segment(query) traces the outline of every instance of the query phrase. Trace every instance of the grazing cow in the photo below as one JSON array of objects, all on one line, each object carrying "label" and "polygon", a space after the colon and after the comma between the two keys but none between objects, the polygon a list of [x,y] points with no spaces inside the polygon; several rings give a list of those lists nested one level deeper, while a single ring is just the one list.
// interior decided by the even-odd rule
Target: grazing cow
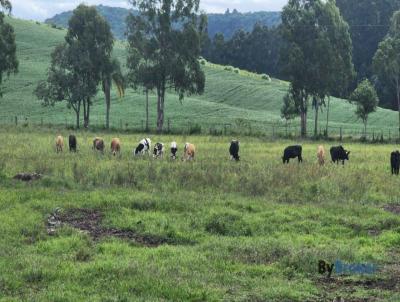
[{"label": "grazing cow", "polygon": [[96,137],[93,141],[93,150],[95,150],[99,151],[104,152],[105,144],[104,145],[104,140],[102,138]]},{"label": "grazing cow", "polygon": [[163,158],[164,152],[164,144],[159,142],[155,144],[153,151],[153,157],[156,158]]},{"label": "grazing cow", "polygon": [[285,163],[289,164],[290,159],[297,158],[299,163],[303,161],[302,156],[302,146],[298,145],[296,146],[291,146],[287,147],[284,151],[284,154],[282,158],[284,165]]},{"label": "grazing cow", "polygon": [[239,151],[239,146],[240,144],[238,140],[232,140],[230,146],[229,151],[231,158],[231,160],[239,161],[240,160]]},{"label": "grazing cow", "polygon": [[322,166],[325,164],[325,150],[323,146],[321,144],[318,148],[317,155],[319,165]]},{"label": "grazing cow", "polygon": [[113,138],[111,144],[111,152],[114,156],[118,153],[119,155],[121,148],[121,143],[119,138]]},{"label": "grazing cow", "polygon": [[344,166],[345,160],[349,160],[349,157],[350,151],[345,150],[342,146],[338,146],[336,147],[332,147],[330,150],[331,158],[333,163],[335,163],[339,164],[340,160]]},{"label": "grazing cow", "polygon": [[77,140],[75,135],[69,135],[69,151],[72,152],[77,152]]},{"label": "grazing cow", "polygon": [[56,142],[56,152],[58,153],[63,151],[64,145],[64,139],[60,134],[58,137],[57,135]]},{"label": "grazing cow", "polygon": [[144,139],[142,139],[137,147],[134,152],[135,155],[138,155],[147,153],[149,154],[151,147],[151,140],[148,138]]},{"label": "grazing cow", "polygon": [[177,156],[178,149],[177,144],[175,141],[171,143],[171,159],[176,160]]},{"label": "grazing cow", "polygon": [[395,151],[391,153],[391,167],[392,175],[399,175],[400,167],[400,153],[399,151]]},{"label": "grazing cow", "polygon": [[186,143],[184,147],[184,156],[183,160],[193,160],[195,156],[195,146],[193,144],[187,143]]}]

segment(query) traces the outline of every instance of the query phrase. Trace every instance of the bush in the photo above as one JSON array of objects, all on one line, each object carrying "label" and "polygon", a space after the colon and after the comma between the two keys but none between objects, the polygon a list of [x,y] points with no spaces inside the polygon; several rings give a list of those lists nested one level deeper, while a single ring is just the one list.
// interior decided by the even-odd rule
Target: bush
[{"label": "bush", "polygon": [[271,82],[271,80],[270,76],[266,74],[262,74],[261,78],[264,80],[268,80],[266,81]]},{"label": "bush", "polygon": [[237,75],[238,74],[240,73],[240,70],[237,68],[235,68],[234,71]]},{"label": "bush", "polygon": [[189,130],[189,135],[197,134],[201,134],[202,130],[201,125],[197,124],[193,125],[190,125]]},{"label": "bush", "polygon": [[200,61],[201,66],[202,65],[206,65],[206,60],[202,59]]},{"label": "bush", "polygon": [[232,71],[235,69],[231,66],[227,66],[223,69],[225,70],[228,71]]}]

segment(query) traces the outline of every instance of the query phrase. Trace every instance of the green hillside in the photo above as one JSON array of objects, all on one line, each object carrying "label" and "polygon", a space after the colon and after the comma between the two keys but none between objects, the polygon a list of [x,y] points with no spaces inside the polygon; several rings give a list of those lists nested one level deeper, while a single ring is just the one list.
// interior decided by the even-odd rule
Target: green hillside
[{"label": "green hillside", "polygon": [[[242,71],[238,73],[226,70],[224,67],[207,63],[204,67],[206,75],[206,89],[204,95],[188,97],[181,103],[176,95],[172,93],[168,94],[166,109],[166,117],[170,120],[171,128],[176,129],[197,124],[201,125],[203,129],[245,126],[250,130],[261,129],[272,131],[272,124],[279,125],[285,124],[280,117],[280,109],[283,96],[287,90],[288,83],[274,79],[270,82],[263,80],[260,76]],[[63,40],[64,30],[51,28],[49,25],[14,19],[7,19],[15,28],[18,46],[18,55],[20,62],[20,70],[18,76],[12,76],[5,84],[5,95],[0,101],[1,111],[0,116],[2,123],[12,123],[17,115],[19,121],[27,119],[28,123],[74,124],[74,115],[72,111],[66,108],[66,103],[57,104],[53,107],[43,107],[33,94],[38,81],[44,79],[50,58],[50,54],[55,45]],[[121,127],[136,128],[140,127],[144,118],[144,103],[145,99],[142,93],[128,90],[126,97],[122,100],[117,99],[115,91],[113,97],[111,125],[117,128]],[[344,100],[332,99],[331,105],[330,124],[333,128],[330,133],[338,133],[339,127],[343,127],[344,133],[354,135],[361,132],[362,127],[361,122],[356,119],[353,106]],[[386,136],[389,131],[396,134],[397,124],[397,113],[389,110],[379,109],[377,113],[370,115],[370,132],[384,130]],[[93,106],[91,121],[92,125],[103,125],[104,119],[104,103],[103,96],[100,92]],[[122,42],[117,42],[114,54],[124,62],[125,46]],[[155,100],[154,95],[151,99],[151,124],[155,126]],[[320,127],[325,128],[325,111],[321,116]],[[310,108],[309,121],[310,131],[313,125],[313,115]],[[231,126],[226,126],[222,124],[231,124]]]}]

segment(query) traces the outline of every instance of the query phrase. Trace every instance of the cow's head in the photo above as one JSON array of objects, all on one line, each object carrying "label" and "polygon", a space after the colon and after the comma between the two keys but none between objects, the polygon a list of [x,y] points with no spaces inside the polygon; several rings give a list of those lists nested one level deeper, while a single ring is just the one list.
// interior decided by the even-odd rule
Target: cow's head
[{"label": "cow's head", "polygon": [[352,152],[350,151],[345,151],[345,159],[348,160],[349,160],[349,154]]}]

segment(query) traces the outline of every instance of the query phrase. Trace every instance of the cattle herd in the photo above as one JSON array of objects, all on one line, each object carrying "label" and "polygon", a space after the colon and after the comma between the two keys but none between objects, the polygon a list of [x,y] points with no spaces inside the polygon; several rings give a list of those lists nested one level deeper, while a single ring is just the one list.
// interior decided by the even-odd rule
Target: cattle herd
[{"label": "cattle herd", "polygon": [[[290,160],[297,158],[299,163],[303,163],[302,152],[302,146],[296,145],[285,148],[282,159],[284,164],[288,164]],[[349,160],[350,151],[345,150],[342,146],[335,146],[330,148],[331,161],[338,164],[341,162],[344,166],[346,160]],[[151,138],[144,138],[139,143],[137,147],[133,150],[133,154],[137,156],[146,154],[150,155],[151,149]],[[390,159],[391,167],[391,171],[393,175],[399,175],[400,171],[400,151],[393,151]],[[239,150],[240,144],[238,140],[232,140],[229,147],[229,152],[231,160],[240,161]],[[194,160],[196,150],[194,145],[190,143],[185,143],[184,147],[182,160]],[[153,152],[153,158],[164,158],[165,146],[162,142],[158,142],[154,145]],[[105,144],[103,139],[97,136],[93,141],[92,149],[103,153],[105,149]],[[113,138],[111,142],[111,154],[115,156],[121,152],[121,142],[119,138]],[[317,154],[318,164],[322,167],[325,163],[325,157],[326,153],[324,148],[322,145],[317,148]],[[73,135],[69,135],[69,152],[77,152],[77,138]],[[170,144],[170,158],[174,160],[177,159],[178,147],[177,143],[175,141]],[[56,153],[63,152],[64,146],[64,139],[60,134],[56,139]]]}]

